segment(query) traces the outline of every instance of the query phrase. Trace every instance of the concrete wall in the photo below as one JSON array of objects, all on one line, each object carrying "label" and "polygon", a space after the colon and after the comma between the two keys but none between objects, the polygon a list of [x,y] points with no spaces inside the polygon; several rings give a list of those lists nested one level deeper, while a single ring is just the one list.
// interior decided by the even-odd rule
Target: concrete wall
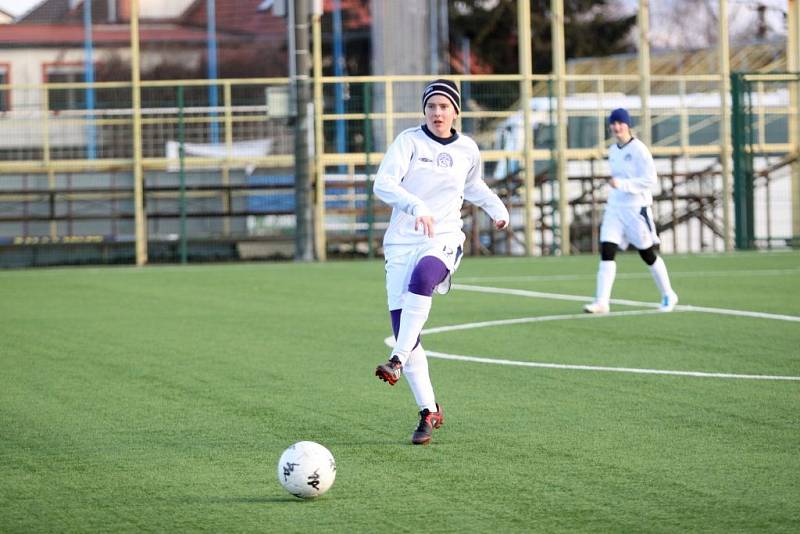
[{"label": "concrete wall", "polygon": [[[373,50],[372,73],[377,75],[392,74],[429,75],[434,78],[448,70],[444,60],[448,40],[446,18],[441,15],[446,12],[446,3],[442,0],[407,0],[402,2],[373,2],[372,7],[373,20],[371,29]],[[422,122],[421,95],[424,82],[397,84],[393,85],[395,111],[420,111],[419,120],[410,120],[405,124],[398,123],[395,133]],[[374,110],[383,111],[386,105],[383,88],[377,85],[374,92]],[[382,128],[376,127],[375,140],[377,147],[386,147],[387,141]]]}]

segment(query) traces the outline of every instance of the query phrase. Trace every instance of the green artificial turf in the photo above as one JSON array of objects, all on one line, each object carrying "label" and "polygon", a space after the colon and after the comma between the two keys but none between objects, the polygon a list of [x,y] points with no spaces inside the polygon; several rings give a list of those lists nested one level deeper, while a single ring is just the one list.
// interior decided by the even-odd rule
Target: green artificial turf
[{"label": "green artificial turf", "polygon": [[[439,532],[587,532],[800,531],[800,382],[671,376],[512,366],[430,359],[431,376],[447,420],[428,448],[409,445],[418,410],[404,381],[392,388],[373,377],[374,366],[389,355],[383,339],[390,334],[381,261],[319,264],[257,264],[132,268],[76,268],[0,272],[0,532],[80,531]],[[800,322],[681,311],[675,313],[557,320],[445,332],[424,336],[426,349],[467,356],[543,363],[800,377]],[[665,257],[682,304],[800,316],[800,253]],[[584,296],[593,294],[597,257],[464,259],[456,283]],[[435,296],[428,328],[472,322],[580,313],[581,302],[454,290],[447,297]],[[299,440],[318,441],[330,449],[338,461],[337,483],[316,501],[301,501],[285,493],[276,479],[276,461],[287,446]],[[648,302],[659,300],[652,280],[636,254],[622,254],[613,297]],[[647,309],[643,306],[613,306],[613,311]]]}]

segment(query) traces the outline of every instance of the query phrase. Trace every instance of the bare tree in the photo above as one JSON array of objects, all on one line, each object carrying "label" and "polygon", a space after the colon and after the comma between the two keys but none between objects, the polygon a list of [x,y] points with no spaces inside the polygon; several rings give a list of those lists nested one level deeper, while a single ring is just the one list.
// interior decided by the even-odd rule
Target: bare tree
[{"label": "bare tree", "polygon": [[[718,15],[718,0],[673,0],[666,2],[653,2],[651,10],[651,45],[658,48],[689,50],[715,46],[717,42],[719,20]],[[779,0],[741,0],[730,2],[729,14],[730,32],[732,44],[740,44],[769,39],[786,34],[785,15],[788,2]]]}]

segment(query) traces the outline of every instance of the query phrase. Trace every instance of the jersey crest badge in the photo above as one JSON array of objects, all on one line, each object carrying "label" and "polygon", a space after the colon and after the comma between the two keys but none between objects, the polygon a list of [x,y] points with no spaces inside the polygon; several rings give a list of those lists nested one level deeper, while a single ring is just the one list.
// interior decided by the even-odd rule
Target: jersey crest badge
[{"label": "jersey crest badge", "polygon": [[437,157],[437,166],[442,167],[448,167],[448,168],[453,166],[453,160],[451,156],[447,153],[440,153]]}]

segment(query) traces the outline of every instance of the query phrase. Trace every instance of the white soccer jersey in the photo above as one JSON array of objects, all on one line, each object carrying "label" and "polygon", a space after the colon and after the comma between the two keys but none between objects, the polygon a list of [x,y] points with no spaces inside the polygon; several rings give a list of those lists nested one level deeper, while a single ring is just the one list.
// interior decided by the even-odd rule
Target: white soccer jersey
[{"label": "white soccer jersey", "polygon": [[478,145],[468,137],[454,132],[452,137],[445,139],[436,137],[424,125],[403,131],[389,147],[376,175],[374,189],[376,196],[393,208],[390,224],[384,236],[384,245],[408,245],[424,243],[428,239],[421,229],[414,230],[416,216],[433,216],[435,236],[443,238],[459,236],[463,243],[461,208],[465,199],[485,210],[492,219],[509,221],[508,211],[496,194],[489,189],[482,177],[482,166]]},{"label": "white soccer jersey", "polygon": [[619,185],[617,189],[612,188],[609,193],[607,205],[617,207],[640,207],[651,206],[653,201],[651,187],[656,185],[657,177],[655,166],[652,156],[646,146],[639,139],[633,138],[620,148],[615,142],[609,149],[609,161],[611,176],[619,180]]}]

